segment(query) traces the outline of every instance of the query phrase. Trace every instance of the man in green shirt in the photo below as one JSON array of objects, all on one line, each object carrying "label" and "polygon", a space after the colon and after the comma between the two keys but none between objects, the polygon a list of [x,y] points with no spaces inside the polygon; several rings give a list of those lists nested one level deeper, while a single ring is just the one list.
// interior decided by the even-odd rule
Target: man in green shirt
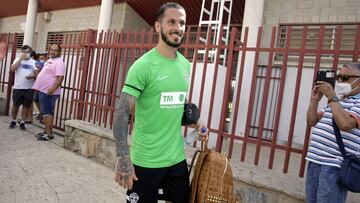
[{"label": "man in green shirt", "polygon": [[[117,155],[117,165],[115,171],[115,180],[123,187],[127,189],[127,202],[138,202],[153,203],[160,199],[176,203],[187,203],[189,196],[189,176],[185,157],[181,127],[181,122],[189,84],[190,64],[177,50],[181,43],[185,30],[186,15],[183,7],[176,3],[166,3],[158,11],[156,17],[155,28],[159,35],[159,41],[156,47],[145,54],[135,62],[129,70],[115,114],[114,123],[114,136],[116,141]],[[134,134],[131,144],[131,150],[129,150],[127,139],[129,119],[130,112],[136,108]],[[201,135],[205,137],[208,132],[203,133],[199,130],[206,126],[199,120],[195,126]]]}]

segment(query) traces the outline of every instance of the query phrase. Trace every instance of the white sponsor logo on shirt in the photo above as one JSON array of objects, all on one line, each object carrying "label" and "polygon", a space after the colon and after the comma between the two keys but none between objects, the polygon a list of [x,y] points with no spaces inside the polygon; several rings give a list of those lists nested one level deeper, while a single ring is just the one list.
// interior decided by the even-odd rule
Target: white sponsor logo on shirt
[{"label": "white sponsor logo on shirt", "polygon": [[182,106],[185,102],[186,94],[186,92],[162,92],[160,98],[160,107],[163,108],[178,108]]}]

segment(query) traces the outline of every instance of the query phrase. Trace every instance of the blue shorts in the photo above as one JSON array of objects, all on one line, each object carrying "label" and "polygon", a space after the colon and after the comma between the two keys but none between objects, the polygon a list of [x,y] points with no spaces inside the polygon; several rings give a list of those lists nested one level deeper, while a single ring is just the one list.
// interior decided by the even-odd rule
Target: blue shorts
[{"label": "blue shorts", "polygon": [[39,102],[39,91],[35,91],[34,94],[33,101],[35,102]]},{"label": "blue shorts", "polygon": [[49,95],[42,92],[38,92],[39,100],[40,104],[41,112],[44,117],[53,115],[54,113],[54,109],[56,101],[60,96],[61,95]]}]

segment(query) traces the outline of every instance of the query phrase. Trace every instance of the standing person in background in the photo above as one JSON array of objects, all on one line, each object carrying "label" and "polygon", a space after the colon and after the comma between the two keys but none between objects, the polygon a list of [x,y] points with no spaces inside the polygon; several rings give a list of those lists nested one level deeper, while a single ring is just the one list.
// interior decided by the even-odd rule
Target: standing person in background
[{"label": "standing person in background", "polygon": [[[34,75],[28,76],[29,79],[35,80],[38,73],[38,68],[36,65],[37,59],[38,61],[38,56],[36,52],[34,51],[32,51],[30,55],[31,59],[35,60],[35,65],[37,69],[37,70],[36,70]],[[29,124],[33,123],[33,102],[32,102],[27,114],[25,121],[25,123]]]},{"label": "standing person in background", "polygon": [[4,41],[0,41],[0,62],[5,58],[7,49],[7,43]]},{"label": "standing person in background", "polygon": [[[357,154],[360,150],[360,63],[345,64],[339,72],[337,76],[337,82],[334,89],[329,83],[322,81],[317,81],[317,84],[313,88],[310,102],[307,114],[307,121],[308,125],[313,126],[310,142],[307,155],[308,164],[306,182],[306,203],[343,203],[346,201],[347,193],[346,189],[342,188],[337,182],[339,176],[339,172],[343,159],[337,143],[334,128],[333,120],[341,131],[341,136],[343,140],[346,152]],[[318,112],[318,104],[322,97],[326,97],[328,104],[321,112]]]},{"label": "standing person in background", "polygon": [[45,131],[38,134],[38,140],[47,141],[52,139],[55,137],[52,135],[53,121],[54,109],[56,101],[60,96],[61,90],[60,86],[64,78],[65,70],[65,65],[61,57],[61,46],[57,44],[50,45],[50,53],[49,51],[50,59],[46,63],[42,70],[38,75],[34,84],[33,89],[38,90],[41,112],[43,114],[45,127]]},{"label": "standing person in background", "polygon": [[[113,131],[116,143],[117,163],[115,171],[115,181],[127,190],[127,202],[153,203],[160,199],[176,203],[188,203],[190,189],[188,170],[185,155],[181,130],[181,122],[184,110],[185,100],[189,85],[190,63],[184,56],[177,51],[184,35],[186,19],[185,9],[179,4],[170,2],[163,5],[156,14],[155,29],[159,36],[159,41],[156,47],[147,52],[133,64],[129,70],[118,106],[115,112]],[[133,137],[130,150],[127,142],[129,119],[130,114],[135,108],[135,123]],[[195,127],[202,136],[206,136],[208,130],[201,132],[201,128],[206,128],[202,122],[198,121]]]},{"label": "standing person in background", "polygon": [[[33,100],[35,104],[38,111],[38,116],[37,114],[36,119],[40,121],[41,122],[43,122],[43,117],[41,111],[39,100],[39,96],[38,91],[35,91],[34,94],[34,98]],[[38,70],[37,71],[37,75],[38,75],[44,66],[46,59],[46,57],[47,53],[46,53],[39,54],[38,59],[38,60],[35,64]]]},{"label": "standing person in background", "polygon": [[31,88],[34,83],[34,78],[36,69],[35,62],[30,56],[32,51],[31,47],[25,44],[21,49],[23,54],[18,58],[14,62],[11,66],[11,71],[15,72],[15,79],[13,87],[13,105],[11,111],[12,120],[8,128],[16,128],[16,122],[18,111],[21,104],[22,106],[22,111],[21,120],[19,125],[21,130],[26,130],[25,123],[26,118],[31,105],[33,100],[33,91]]}]

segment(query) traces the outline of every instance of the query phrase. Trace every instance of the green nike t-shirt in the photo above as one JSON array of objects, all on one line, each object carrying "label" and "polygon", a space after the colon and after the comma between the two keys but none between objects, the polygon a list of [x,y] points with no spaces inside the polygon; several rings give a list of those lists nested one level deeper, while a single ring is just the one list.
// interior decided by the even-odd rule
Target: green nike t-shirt
[{"label": "green nike t-shirt", "polygon": [[181,121],[189,83],[190,64],[184,56],[178,53],[176,59],[170,59],[162,56],[155,47],[136,61],[131,67],[128,72],[124,87],[122,91],[133,96],[137,97],[135,112],[135,119],[134,130],[130,150],[131,159],[134,164],[140,166],[150,168],[168,167],[183,161],[185,158],[181,128]]}]

